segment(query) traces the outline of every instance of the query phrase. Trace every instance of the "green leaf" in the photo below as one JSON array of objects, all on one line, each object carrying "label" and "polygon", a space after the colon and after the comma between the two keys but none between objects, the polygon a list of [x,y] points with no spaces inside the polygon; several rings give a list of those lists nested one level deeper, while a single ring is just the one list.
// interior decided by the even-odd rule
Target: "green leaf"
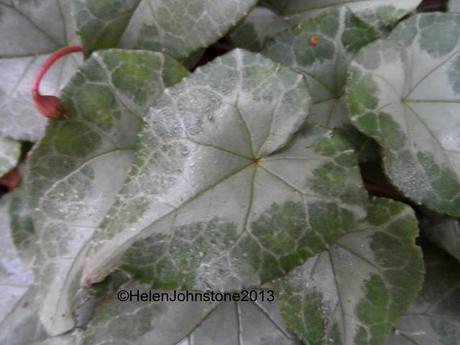
[{"label": "green leaf", "polygon": [[86,285],[99,281],[120,264],[137,278],[156,287],[228,290],[248,286],[255,286],[285,274],[308,257],[323,250],[353,228],[356,219],[364,214],[360,206],[365,195],[353,151],[342,137],[325,130],[308,128],[289,144],[307,116],[310,100],[303,77],[257,54],[236,50],[197,70],[192,76],[168,90],[148,115],[130,177],[105,220],[94,236],[83,279]]},{"label": "green leaf", "polygon": [[348,106],[352,115],[352,120],[358,129],[376,140],[383,148],[385,171],[392,181],[406,196],[439,212],[454,216],[460,216],[460,104],[460,75],[458,71],[460,60],[459,55],[460,15],[434,13],[417,15],[400,24],[387,40],[380,40],[364,48],[356,57],[351,68],[351,74],[347,88]]},{"label": "green leaf", "polygon": [[37,247],[37,237],[32,217],[32,211],[30,208],[26,186],[23,185],[13,191],[9,205],[9,213],[12,239],[25,266],[31,267],[35,260],[38,248]]},{"label": "green leaf", "polygon": [[305,344],[316,345],[332,344],[337,345],[374,345],[383,344],[393,325],[405,311],[420,289],[423,281],[423,263],[421,250],[415,244],[415,239],[418,234],[417,221],[411,208],[403,204],[384,199],[375,199],[370,202],[368,218],[356,227],[355,232],[347,235],[340,240],[327,251],[309,260],[306,264],[290,273],[287,277],[279,281],[281,312],[287,326],[301,338]]},{"label": "green leaf", "polygon": [[[84,331],[79,331],[40,343],[40,345],[96,345],[103,344],[122,345],[126,344],[147,345],[190,345],[194,344],[251,345],[267,344],[286,345],[300,345],[293,335],[289,334],[284,325],[279,314],[279,308],[277,302],[212,302],[157,302],[153,303],[140,301],[124,302],[117,301],[115,296],[101,302],[96,309],[94,316]],[[141,294],[149,294],[148,287],[135,283],[129,283],[120,289]],[[155,293],[168,294],[160,291],[149,291]],[[168,295],[173,299],[173,292]]]},{"label": "green leaf", "polygon": [[208,0],[126,0],[109,1],[91,0],[73,0],[74,7],[73,11],[79,34],[86,49],[90,51],[118,46],[124,48],[146,49],[164,52],[178,59],[184,59],[201,48],[205,48],[225,35],[227,31],[246,15],[255,4],[257,0],[222,0],[218,1]]},{"label": "green leaf", "polygon": [[[348,68],[352,58],[359,48],[379,38],[380,34],[374,29],[347,9],[343,8],[339,10],[332,10],[312,19],[308,20],[297,26],[280,34],[264,49],[263,54],[303,74],[308,82],[313,101],[313,106],[308,121],[330,128],[340,126],[349,121],[343,95],[347,76]],[[312,38],[318,40],[317,44],[311,43]]]},{"label": "green leaf", "polygon": [[20,157],[21,151],[21,146],[20,142],[2,137],[0,135],[0,177],[4,176],[8,172],[12,169],[17,166]]},{"label": "green leaf", "polygon": [[300,16],[304,18],[314,16],[327,10],[333,8],[341,8],[345,6],[363,18],[371,24],[377,27],[391,27],[407,14],[416,9],[422,0],[342,0],[265,0],[262,2],[271,7],[284,16]]},{"label": "green leaf", "polygon": [[423,234],[433,242],[443,249],[455,258],[460,261],[460,220],[451,218],[447,218],[440,220],[431,220],[425,223],[422,223]]},{"label": "green leaf", "polygon": [[1,290],[0,301],[0,343],[4,345],[27,345],[32,341],[43,339],[45,335],[43,329],[40,324],[35,303],[34,282],[34,275],[32,269],[25,266],[21,260],[20,255],[13,242],[11,227],[10,228],[11,220],[8,212],[12,202],[12,198],[16,196],[16,190],[15,192],[5,196],[0,199],[0,248],[1,252],[0,271],[0,286]]},{"label": "green leaf", "polygon": [[256,52],[260,52],[271,39],[281,32],[291,27],[293,24],[289,19],[285,18],[265,7],[255,7],[232,32],[230,36],[236,46]]},{"label": "green leaf", "polygon": [[458,307],[460,299],[460,272],[458,268],[458,262],[438,249],[424,246],[425,265],[427,273],[422,292],[395,328],[392,336],[387,339],[384,345],[456,345],[460,336],[460,311]]},{"label": "green leaf", "polygon": [[53,335],[66,331],[74,326],[70,310],[71,300],[79,286],[80,273],[85,253],[85,243],[111,206],[129,171],[139,132],[143,124],[143,115],[152,103],[157,100],[165,88],[180,80],[187,72],[183,67],[170,58],[158,53],[142,51],[107,50],[92,55],[63,91],[60,98],[68,116],[63,120],[51,121],[45,136],[34,150],[30,158],[29,171],[29,190],[40,251],[36,269],[40,285],[40,317],[48,332]]},{"label": "green leaf", "polygon": [[[70,3],[66,0],[43,0],[39,1],[4,1],[0,3],[0,39],[2,43],[0,47],[0,73],[2,80],[0,87],[0,135],[20,140],[36,141],[43,133],[46,122],[45,118],[37,111],[31,97],[32,80],[35,73],[48,54],[60,48],[76,42],[73,25],[70,16]],[[76,70],[81,61],[81,56],[74,55],[61,59],[46,75],[41,84],[41,93],[46,94],[56,94],[65,84]]]}]

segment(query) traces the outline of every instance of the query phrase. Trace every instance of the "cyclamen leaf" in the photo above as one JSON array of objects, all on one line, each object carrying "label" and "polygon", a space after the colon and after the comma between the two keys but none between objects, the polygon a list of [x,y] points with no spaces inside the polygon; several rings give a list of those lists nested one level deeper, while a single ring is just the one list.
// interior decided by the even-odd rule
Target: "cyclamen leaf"
[{"label": "cyclamen leaf", "polygon": [[[313,19],[308,20],[297,26],[280,34],[264,49],[263,54],[287,66],[304,75],[308,82],[313,101],[313,106],[308,121],[330,128],[337,127],[349,122],[347,111],[343,97],[349,64],[352,58],[358,49],[380,37],[378,32],[346,8],[338,10],[329,11]],[[318,40],[312,43],[311,39]]]},{"label": "cyclamen leaf", "polygon": [[411,18],[399,25],[387,40],[380,40],[364,48],[356,57],[351,67],[350,78],[347,88],[348,104],[354,125],[364,133],[375,139],[383,148],[385,171],[392,181],[406,196],[439,212],[454,216],[460,215],[460,76],[458,72],[460,60],[459,54],[460,14],[421,14]]},{"label": "cyclamen leaf", "polygon": [[[2,43],[0,47],[0,73],[2,80],[0,87],[0,135],[19,140],[35,141],[42,136],[46,122],[45,118],[37,111],[33,103],[31,93],[32,80],[35,73],[48,54],[60,48],[76,42],[73,23],[70,16],[70,2],[66,0],[41,0],[39,1],[1,1],[0,6],[0,39]],[[61,59],[46,75],[41,84],[41,92],[45,94],[56,94],[65,84],[76,70],[81,61],[81,56],[72,55]]]},{"label": "cyclamen leaf", "polygon": [[[279,308],[277,302],[242,302],[238,303],[230,302],[215,303],[203,302],[158,302],[154,303],[138,302],[120,302],[111,297],[103,301],[97,307],[93,318],[84,331],[79,331],[40,343],[40,345],[100,345],[104,344],[119,345],[129,344],[144,345],[189,345],[193,344],[208,345],[214,344],[229,345],[239,344],[244,345],[275,344],[280,345],[300,345],[293,335],[289,334],[282,322],[279,312]],[[122,290],[143,293],[148,293],[148,287],[135,283],[128,283]],[[154,291],[158,293],[165,293],[160,291]]]},{"label": "cyclamen leaf", "polygon": [[370,202],[368,218],[356,228],[356,232],[347,235],[341,239],[326,252],[318,255],[277,283],[280,294],[281,313],[288,327],[298,335],[306,344],[315,345],[333,344],[338,345],[374,345],[383,344],[393,325],[405,311],[422,286],[423,276],[423,263],[421,250],[415,244],[415,239],[418,234],[417,221],[410,207],[385,199],[375,199]]},{"label": "cyclamen leaf", "polygon": [[433,242],[443,249],[455,258],[460,261],[460,220],[451,218],[435,221],[430,221],[422,225],[423,234]]},{"label": "cyclamen leaf", "polygon": [[424,248],[425,264],[427,273],[423,289],[420,295],[412,305],[408,311],[401,319],[391,336],[386,340],[385,345],[453,345],[457,344],[460,337],[460,311],[458,307],[460,298],[460,273],[458,269],[458,262],[438,249],[426,246]]},{"label": "cyclamen leaf", "polygon": [[67,331],[74,326],[70,308],[71,301],[79,287],[80,274],[85,253],[85,244],[110,207],[128,174],[139,132],[143,124],[143,115],[151,104],[161,95],[164,89],[180,80],[187,72],[181,65],[160,53],[142,51],[106,50],[92,55],[62,93],[61,100],[66,111],[66,119],[51,121],[45,136],[34,150],[30,158],[29,171],[29,190],[40,251],[36,271],[39,278],[40,317],[48,332],[53,335]]},{"label": "cyclamen leaf", "polygon": [[364,215],[360,204],[365,196],[353,151],[343,138],[328,131],[309,128],[288,145],[306,118],[310,101],[303,77],[257,54],[235,50],[200,69],[179,84],[169,89],[148,114],[131,174],[116,202],[92,240],[92,248],[84,270],[84,281],[86,285],[99,281],[119,265],[142,281],[150,283],[155,287],[230,290],[246,286],[255,286],[284,274],[307,258],[323,250],[353,228],[356,219]]},{"label": "cyclamen leaf", "polygon": [[8,212],[12,199],[16,192],[5,196],[0,199],[0,249],[2,254],[0,264],[0,287],[2,292],[0,296],[0,343],[4,345],[27,345],[32,341],[43,339],[45,335],[39,321],[35,303],[34,282],[34,275],[32,269],[24,266],[17,250],[14,245],[11,232],[11,220]]},{"label": "cyclamen leaf", "polygon": [[111,1],[89,0],[73,0],[74,10],[78,31],[85,48],[90,51],[118,46],[124,48],[147,49],[164,52],[176,58],[183,60],[201,48],[204,48],[213,43],[226,34],[226,32],[248,13],[251,8],[256,4],[256,0],[154,0],[123,0]]},{"label": "cyclamen leaf", "polygon": [[0,136],[0,177],[4,176],[8,172],[16,166],[19,160],[21,151],[21,143],[10,139],[4,138]]},{"label": "cyclamen leaf", "polygon": [[302,16],[303,18],[312,17],[331,8],[338,8],[347,7],[355,13],[376,27],[391,27],[407,14],[416,9],[418,5],[423,1],[419,0],[337,0],[264,0],[263,2],[285,16],[294,15]]}]

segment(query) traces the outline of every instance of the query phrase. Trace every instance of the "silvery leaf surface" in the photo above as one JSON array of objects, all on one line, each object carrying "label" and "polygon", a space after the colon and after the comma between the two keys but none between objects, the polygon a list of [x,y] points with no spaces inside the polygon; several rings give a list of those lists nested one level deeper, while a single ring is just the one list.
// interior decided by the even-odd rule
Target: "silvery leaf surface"
[{"label": "silvery leaf surface", "polygon": [[455,14],[433,13],[417,15],[401,23],[388,39],[378,41],[362,49],[353,62],[347,87],[347,100],[353,123],[360,131],[376,140],[383,149],[383,159],[386,173],[397,188],[414,201],[440,213],[455,216],[460,216],[460,86],[458,69],[460,65],[460,44],[458,38],[460,34],[460,15]]},{"label": "silvery leaf surface", "polygon": [[[49,54],[65,46],[79,43],[74,34],[75,29],[70,13],[70,2],[66,0],[45,0],[29,1],[8,0],[0,2],[0,39],[2,43],[0,47],[0,74],[2,78],[0,85],[0,135],[6,137],[19,140],[37,141],[43,134],[46,123],[45,118],[37,111],[32,100],[31,92],[33,76]],[[81,56],[71,55],[62,59],[53,66],[42,81],[40,91],[44,94],[56,94],[60,91],[75,72],[82,60]]]},{"label": "silvery leaf surface", "polygon": [[147,109],[162,93],[164,88],[180,80],[187,72],[179,63],[163,54],[145,51],[105,50],[92,55],[63,91],[60,97],[66,112],[65,119],[51,121],[44,137],[34,149],[29,161],[28,172],[28,192],[32,209],[39,252],[36,264],[36,273],[38,278],[41,320],[49,333],[55,335],[70,330],[74,325],[71,308],[75,294],[79,287],[79,281],[85,253],[85,245],[110,207],[129,172],[139,132],[143,125],[143,116]]},{"label": "silvery leaf surface", "polygon": [[415,245],[415,240],[418,235],[417,221],[411,208],[403,204],[386,199],[372,199],[369,206],[368,217],[356,228],[356,232],[346,235],[327,251],[311,259],[307,263],[291,272],[287,277],[280,280],[276,285],[280,292],[281,313],[289,329],[295,332],[305,344],[316,345],[353,345],[357,344],[370,345],[382,344],[394,325],[404,313],[421,288],[424,274],[422,254],[421,249]]},{"label": "silvery leaf surface", "polygon": [[89,0],[73,0],[73,14],[77,24],[78,32],[87,51],[116,47],[132,49],[146,49],[164,52],[178,59],[183,60],[200,49],[209,46],[223,36],[246,15],[252,7],[256,5],[256,0],[123,0],[111,1]]},{"label": "silvery leaf surface", "polygon": [[366,214],[361,204],[367,195],[362,188],[358,166],[352,148],[340,134],[311,126],[300,131],[308,114],[310,101],[304,77],[260,55],[240,50],[235,50],[198,70],[178,84],[168,89],[148,114],[130,177],[104,221],[93,237],[83,279],[85,286],[100,281],[116,267],[129,271],[135,278],[159,288],[175,288],[234,290],[246,286],[256,286],[285,274],[311,256],[322,251],[352,229],[356,221]]}]

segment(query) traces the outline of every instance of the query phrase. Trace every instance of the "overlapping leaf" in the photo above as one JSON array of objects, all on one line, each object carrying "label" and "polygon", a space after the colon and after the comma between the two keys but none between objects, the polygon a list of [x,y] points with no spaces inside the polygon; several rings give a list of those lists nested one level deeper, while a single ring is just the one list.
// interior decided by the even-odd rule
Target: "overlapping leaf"
[{"label": "overlapping leaf", "polygon": [[93,248],[85,267],[84,283],[90,284],[103,278],[120,264],[137,278],[156,287],[174,287],[204,289],[234,289],[244,286],[255,286],[284,274],[310,256],[323,250],[353,228],[356,219],[363,215],[361,181],[353,152],[343,138],[328,131],[308,127],[292,144],[286,146],[305,121],[310,101],[304,80],[301,76],[257,54],[236,50],[193,73],[191,77],[168,90],[148,115],[132,172],[117,201],[93,239]]},{"label": "overlapping leaf", "polygon": [[343,96],[348,69],[351,59],[358,49],[380,37],[378,32],[347,9],[330,11],[303,23],[279,35],[264,49],[263,54],[303,74],[308,82],[313,101],[313,106],[308,121],[330,128],[349,122]]},{"label": "overlapping leaf", "polygon": [[143,124],[143,115],[148,108],[162,93],[164,88],[180,80],[187,72],[183,67],[173,60],[159,53],[140,51],[107,50],[93,55],[62,93],[61,99],[66,111],[66,119],[51,122],[44,137],[32,154],[29,167],[29,190],[40,251],[37,267],[41,305],[40,316],[49,333],[53,335],[66,331],[74,326],[69,305],[78,287],[85,250],[85,244],[109,208],[128,174],[138,134]]},{"label": "overlapping leaf", "polygon": [[455,216],[460,216],[460,75],[458,71],[460,60],[459,54],[460,14],[418,14],[399,25],[387,40],[380,40],[366,47],[358,54],[351,67],[351,75],[348,86],[348,103],[353,122],[359,130],[374,138],[384,148],[384,163],[386,172],[396,186],[410,198],[440,212]]},{"label": "overlapping leaf", "polygon": [[417,0],[340,0],[263,0],[263,2],[274,9],[279,13],[286,16],[298,15],[304,18],[311,17],[332,8],[336,8],[347,7],[370,23],[377,27],[389,27],[393,25],[406,15],[417,8],[421,1]]},{"label": "overlapping leaf", "polygon": [[[0,39],[2,43],[0,47],[0,74],[2,78],[0,85],[0,135],[11,138],[24,140],[35,141],[42,135],[46,121],[37,111],[32,101],[31,90],[33,75],[49,53],[75,42],[74,26],[70,16],[70,2],[66,0],[41,0],[39,1],[1,1],[0,6]],[[41,91],[45,93],[56,94],[72,76],[81,60],[81,56],[69,56],[58,62],[48,73],[41,84]]]},{"label": "overlapping leaf", "polygon": [[201,48],[206,47],[225,35],[227,31],[246,15],[255,4],[257,0],[222,0],[218,1],[208,0],[126,0],[110,1],[88,0],[73,0],[74,12],[79,34],[85,47],[88,51],[119,46],[125,48],[147,49],[164,52],[176,58],[183,60]]},{"label": "overlapping leaf", "polygon": [[1,251],[0,272],[0,286],[2,293],[0,296],[0,343],[6,345],[27,345],[32,341],[43,339],[45,335],[43,329],[40,324],[35,303],[34,280],[34,275],[31,268],[26,267],[21,260],[20,254],[15,247],[12,236],[11,221],[9,214],[9,210],[12,200],[15,195],[9,195],[3,197],[0,201],[0,247]]},{"label": "overlapping leaf", "polygon": [[286,323],[307,345],[353,345],[358,344],[371,345],[383,344],[393,325],[405,311],[420,289],[423,279],[423,262],[420,248],[414,245],[418,232],[416,219],[411,209],[403,204],[383,199],[374,199],[370,204],[368,218],[357,227],[355,232],[342,238],[326,252],[309,260],[306,264],[292,272],[278,283],[280,290],[282,315]]},{"label": "overlapping leaf", "polygon": [[[85,331],[77,331],[70,335],[66,335],[39,343],[42,345],[97,345],[109,343],[113,345],[135,344],[140,345],[175,345],[210,344],[232,345],[236,344],[247,345],[272,344],[283,345],[300,345],[293,335],[288,332],[280,319],[278,303],[260,302],[202,302],[198,301],[176,302],[167,301],[151,303],[139,301],[125,302],[117,301],[115,296],[101,302],[97,307],[94,317],[86,327]],[[149,294],[148,287],[135,283],[129,283],[120,290]],[[154,291],[166,295],[163,291]],[[170,293],[170,298],[175,297]]]},{"label": "overlapping leaf", "polygon": [[0,177],[4,176],[8,172],[16,166],[19,160],[21,151],[21,144],[17,141],[5,138],[0,135]]},{"label": "overlapping leaf", "polygon": [[386,340],[385,345],[453,345],[457,344],[460,337],[460,311],[458,307],[460,298],[460,273],[458,269],[458,262],[448,256],[436,248],[429,248],[428,246],[424,248],[425,264],[427,273],[422,292],[395,328],[392,335]]},{"label": "overlapping leaf", "polygon": [[426,222],[422,225],[423,234],[433,242],[460,261],[460,222],[458,219],[450,218],[438,220],[430,220]]}]

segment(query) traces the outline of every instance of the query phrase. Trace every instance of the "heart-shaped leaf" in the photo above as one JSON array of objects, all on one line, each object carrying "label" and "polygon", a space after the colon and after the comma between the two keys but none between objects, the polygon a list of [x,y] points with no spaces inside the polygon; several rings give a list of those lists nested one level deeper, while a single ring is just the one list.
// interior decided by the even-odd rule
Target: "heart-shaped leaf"
[{"label": "heart-shaped leaf", "polygon": [[282,315],[288,327],[298,335],[306,344],[315,345],[339,344],[344,345],[374,345],[383,344],[393,325],[405,311],[420,289],[423,281],[423,262],[420,248],[415,245],[415,239],[418,234],[417,221],[411,209],[403,204],[384,199],[375,199],[370,202],[368,218],[356,228],[356,232],[345,236],[327,251],[308,261],[305,265],[296,269],[278,283]]},{"label": "heart-shaped leaf", "polygon": [[330,128],[339,126],[349,121],[343,96],[349,65],[354,54],[363,46],[381,37],[377,31],[346,8],[338,10],[329,11],[280,34],[264,49],[263,54],[303,74],[308,82],[313,101],[313,106],[308,121]]},{"label": "heart-shaped leaf", "polygon": [[400,24],[387,40],[380,40],[364,48],[352,63],[350,80],[347,87],[348,103],[353,122],[359,130],[375,139],[384,148],[384,163],[386,172],[393,182],[406,196],[435,210],[454,216],[460,216],[460,75],[458,71],[460,64],[460,43],[458,39],[460,35],[460,15],[435,13],[417,15]]},{"label": "heart-shaped leaf", "polygon": [[87,285],[102,279],[120,264],[137,278],[156,287],[172,287],[226,290],[255,285],[283,275],[310,256],[323,250],[353,228],[356,219],[364,215],[361,205],[364,193],[353,151],[343,138],[328,131],[308,128],[288,146],[307,116],[310,101],[304,77],[257,54],[236,50],[198,70],[191,76],[168,90],[148,115],[130,177],[109,214],[93,238],[93,247],[85,267],[84,281]]},{"label": "heart-shaped leaf", "polygon": [[276,0],[263,0],[263,3],[271,7],[284,16],[289,16],[298,15],[304,18],[314,16],[329,9],[347,7],[370,23],[376,27],[390,27],[396,23],[407,14],[416,9],[422,0],[342,0],[286,0],[282,1]]},{"label": "heart-shaped leaf", "polygon": [[422,292],[394,329],[393,334],[386,340],[385,345],[453,345],[457,344],[460,337],[460,311],[458,307],[460,298],[460,273],[458,269],[458,262],[453,259],[438,249],[426,246],[424,249],[426,272],[426,277]]},{"label": "heart-shaped leaf", "polygon": [[226,32],[248,13],[251,8],[256,4],[256,0],[185,0],[123,0],[111,1],[89,0],[73,0],[74,10],[78,31],[85,48],[89,51],[119,46],[125,48],[147,49],[164,52],[174,57],[182,60],[188,57],[193,53],[213,43],[226,34]]},{"label": "heart-shaped leaf", "polygon": [[[2,80],[0,87],[0,135],[16,139],[34,141],[41,137],[46,123],[45,119],[36,109],[32,101],[31,91],[32,81],[34,74],[49,53],[75,42],[74,28],[70,15],[70,2],[66,0],[43,0],[39,1],[1,1],[0,7],[0,69]],[[76,70],[81,61],[81,57],[73,55],[61,60],[47,73],[41,84],[42,93],[56,94],[65,84]]]},{"label": "heart-shaped leaf", "polygon": [[21,151],[21,144],[17,141],[5,138],[0,136],[0,177],[4,176],[8,172],[16,166],[19,160]]},{"label": "heart-shaped leaf", "polygon": [[74,326],[70,308],[71,301],[78,287],[85,250],[85,244],[113,202],[129,171],[138,134],[143,124],[143,115],[151,104],[162,94],[164,88],[175,83],[187,74],[186,70],[174,60],[159,53],[139,51],[106,50],[92,56],[64,90],[60,98],[66,111],[66,118],[51,122],[44,137],[31,155],[29,167],[29,190],[40,251],[36,267],[41,303],[40,316],[48,332],[53,335],[66,331]]}]

